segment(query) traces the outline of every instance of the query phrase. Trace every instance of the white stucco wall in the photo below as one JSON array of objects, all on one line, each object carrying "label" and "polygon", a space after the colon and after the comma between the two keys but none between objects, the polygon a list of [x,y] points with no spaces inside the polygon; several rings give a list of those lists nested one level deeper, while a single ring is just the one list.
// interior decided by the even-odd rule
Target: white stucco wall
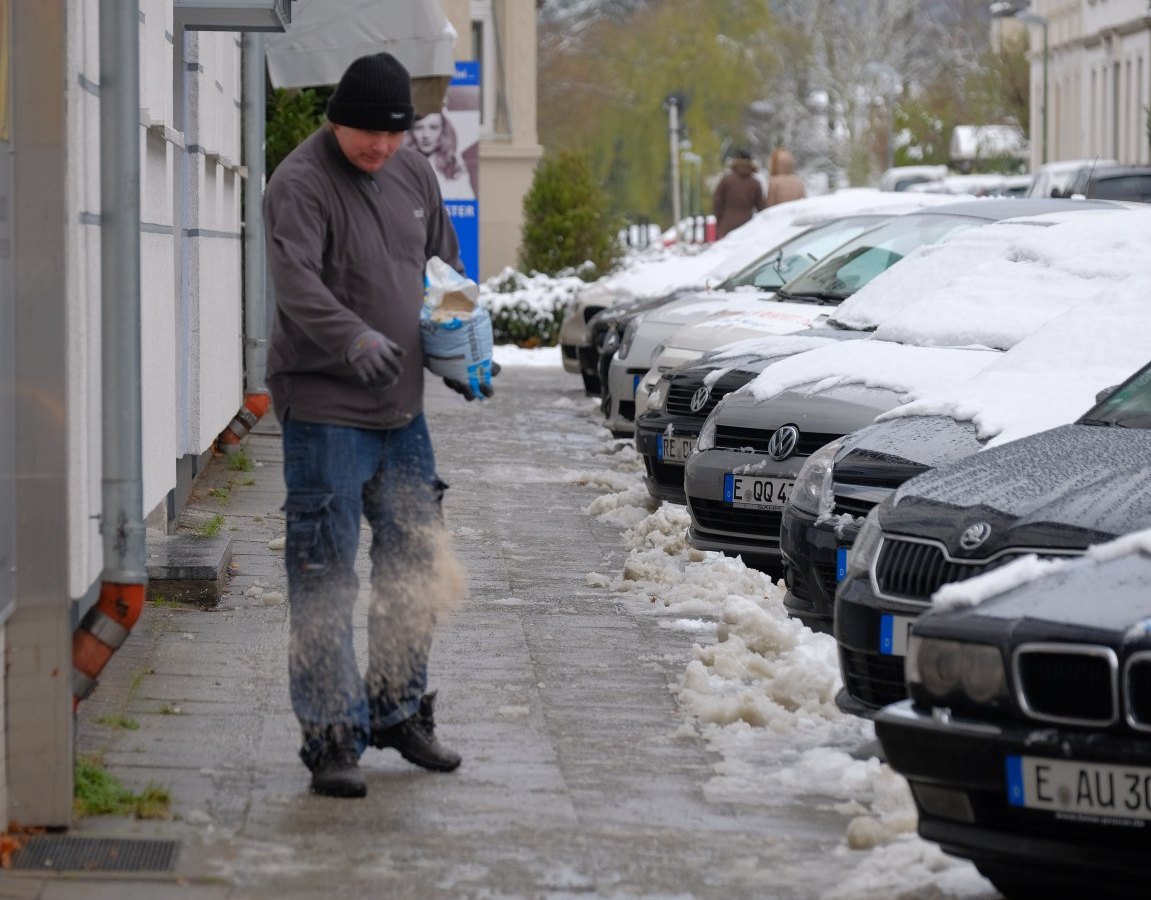
[{"label": "white stucco wall", "polygon": [[66,405],[59,413],[65,417],[68,448],[68,583],[72,597],[85,596],[102,569],[102,547],[97,516],[101,505],[101,474],[100,249],[99,218],[100,209],[98,5],[72,0],[68,3],[66,105],[66,203],[67,207],[65,248],[67,357],[69,361]]},{"label": "white stucco wall", "polygon": [[[243,183],[234,167],[240,158],[240,43],[236,33],[189,34],[198,68],[187,72],[187,110],[181,122],[174,73],[174,41],[171,0],[140,0],[141,320],[143,515],[163,504],[176,483],[177,459],[205,452],[242,402],[240,197]],[[98,580],[103,564],[98,518],[101,508],[101,376],[99,4],[68,0],[67,183],[66,269],[69,367],[65,417],[69,452],[68,581],[73,598],[87,595]],[[184,206],[183,233],[176,219],[178,194]]]},{"label": "white stucco wall", "polygon": [[186,37],[189,169],[188,207],[184,217],[188,307],[193,328],[189,346],[192,364],[186,453],[198,454],[207,449],[236,413],[243,401],[242,338],[242,244],[240,202],[244,185],[237,171],[241,157],[241,49],[239,35],[223,32],[197,32]]}]

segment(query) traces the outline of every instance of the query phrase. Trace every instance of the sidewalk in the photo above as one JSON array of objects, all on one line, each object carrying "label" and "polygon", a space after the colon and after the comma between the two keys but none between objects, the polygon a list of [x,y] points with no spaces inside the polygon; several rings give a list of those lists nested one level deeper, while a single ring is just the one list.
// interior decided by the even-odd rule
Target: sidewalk
[{"label": "sidewalk", "polygon": [[[447,775],[419,771],[391,751],[368,750],[364,758],[370,796],[344,802],[308,794],[308,774],[297,759],[298,735],[287,694],[287,604],[282,552],[268,546],[283,535],[281,455],[277,425],[267,416],[243,442],[252,470],[234,471],[221,456],[205,472],[184,520],[190,527],[221,514],[233,539],[232,573],[218,607],[211,611],[152,602],[77,717],[78,753],[102,755],[110,770],[135,791],[155,782],[171,791],[172,820],[101,818],[80,820],[70,835],[176,840],[180,846],[174,870],[153,875],[5,873],[0,879],[0,898],[257,900],[334,897],[815,897],[820,886],[786,883],[795,853],[828,854],[842,836],[842,820],[834,813],[710,803],[703,789],[716,759],[684,724],[671,690],[690,658],[693,637],[628,610],[610,592],[587,586],[587,572],[619,572],[625,556],[618,530],[584,513],[596,492],[569,482],[567,472],[609,467],[591,400],[562,371],[510,367],[499,377],[494,401],[469,404],[437,385],[429,388],[428,412],[441,476],[451,484],[444,505],[470,584],[470,600],[438,633],[431,660],[431,687],[439,689],[438,733],[465,757],[460,771]],[[114,727],[121,714],[140,728]]]}]

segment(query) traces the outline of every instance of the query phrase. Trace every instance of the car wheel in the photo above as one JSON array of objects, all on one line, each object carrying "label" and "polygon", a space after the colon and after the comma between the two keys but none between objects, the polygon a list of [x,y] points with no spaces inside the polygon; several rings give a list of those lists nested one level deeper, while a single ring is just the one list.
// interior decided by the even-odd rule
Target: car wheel
[{"label": "car wheel", "polygon": [[583,372],[582,375],[585,393],[590,396],[599,396],[601,393],[601,382],[598,376]]}]

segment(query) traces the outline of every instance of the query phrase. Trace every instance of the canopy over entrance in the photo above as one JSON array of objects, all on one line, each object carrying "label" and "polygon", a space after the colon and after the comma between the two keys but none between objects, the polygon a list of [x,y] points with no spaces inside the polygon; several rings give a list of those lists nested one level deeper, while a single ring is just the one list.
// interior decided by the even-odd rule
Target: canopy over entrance
[{"label": "canopy over entrance", "polygon": [[439,0],[295,0],[289,25],[283,34],[265,37],[268,72],[273,86],[279,88],[310,87],[336,84],[348,65],[359,56],[386,51],[399,59],[417,81],[415,103],[420,113],[422,79],[446,86],[454,72],[454,46],[456,32],[442,11]]}]

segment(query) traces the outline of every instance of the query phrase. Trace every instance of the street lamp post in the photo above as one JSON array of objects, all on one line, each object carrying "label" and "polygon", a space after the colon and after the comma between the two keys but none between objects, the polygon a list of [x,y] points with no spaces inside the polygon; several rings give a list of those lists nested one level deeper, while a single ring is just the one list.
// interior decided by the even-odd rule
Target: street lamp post
[{"label": "street lamp post", "polygon": [[1014,18],[1027,24],[1040,26],[1042,30],[1042,90],[1041,113],[1042,138],[1041,145],[1041,163],[1048,163],[1048,77],[1049,55],[1048,32],[1049,19],[1025,9],[1020,9],[1007,0],[990,4],[990,11],[993,18]]}]

